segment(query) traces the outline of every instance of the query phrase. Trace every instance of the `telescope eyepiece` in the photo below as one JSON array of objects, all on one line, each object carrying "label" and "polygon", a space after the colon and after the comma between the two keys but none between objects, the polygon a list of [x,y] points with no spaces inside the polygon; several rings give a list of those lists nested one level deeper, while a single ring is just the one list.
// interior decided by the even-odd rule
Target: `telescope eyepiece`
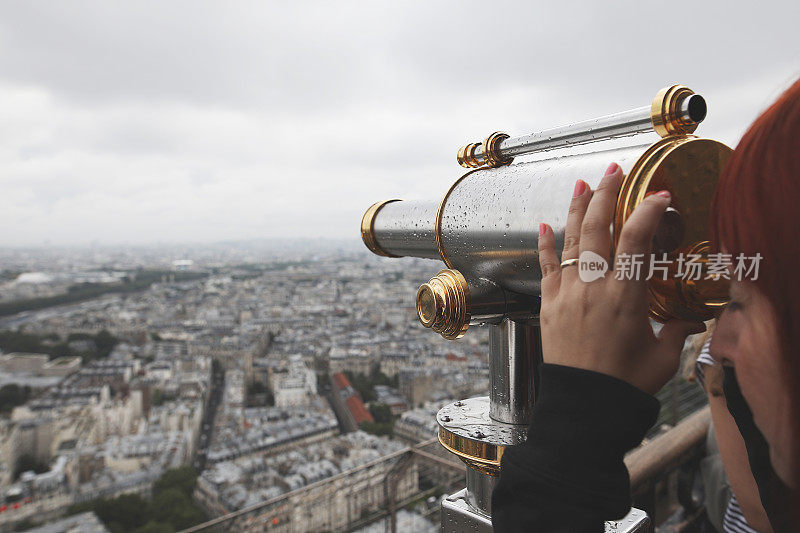
[{"label": "telescope eyepiece", "polygon": [[707,113],[707,105],[705,100],[700,94],[693,94],[684,99],[681,104],[681,116],[688,118],[691,122],[698,123],[702,122],[705,118]]}]

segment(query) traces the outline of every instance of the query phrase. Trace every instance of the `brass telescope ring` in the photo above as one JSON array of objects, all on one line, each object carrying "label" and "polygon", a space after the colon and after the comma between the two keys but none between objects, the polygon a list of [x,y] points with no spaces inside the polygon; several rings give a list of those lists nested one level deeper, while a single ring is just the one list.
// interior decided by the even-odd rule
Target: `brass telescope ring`
[{"label": "brass telescope ring", "polygon": [[396,258],[401,256],[394,255],[387,252],[380,247],[374,234],[374,221],[377,214],[386,204],[402,201],[398,199],[393,199],[375,203],[367,210],[362,218],[361,225],[361,233],[362,239],[367,248],[375,254],[380,256]]}]

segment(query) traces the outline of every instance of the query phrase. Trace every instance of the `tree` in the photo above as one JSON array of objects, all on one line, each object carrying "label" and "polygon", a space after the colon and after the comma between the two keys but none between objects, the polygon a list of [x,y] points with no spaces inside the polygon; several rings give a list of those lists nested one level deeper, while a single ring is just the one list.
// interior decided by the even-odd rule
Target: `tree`
[{"label": "tree", "polygon": [[370,412],[374,419],[378,423],[391,423],[393,420],[393,416],[391,412],[391,408],[387,404],[383,403],[372,403],[369,407]]},{"label": "tree", "polygon": [[174,533],[175,529],[169,524],[158,522],[153,521],[149,521],[143,526],[134,530],[133,533]]},{"label": "tree", "polygon": [[196,485],[197,473],[191,466],[185,466],[168,470],[156,481],[153,488],[152,519],[160,523],[168,523],[176,530],[182,530],[202,522],[205,518],[202,512],[194,503],[192,499],[192,494]]},{"label": "tree", "polygon": [[163,491],[170,489],[177,489],[190,499],[196,485],[197,479],[197,474],[193,467],[189,466],[182,467],[170,469],[164,472],[158,480],[154,484],[153,491],[155,495]]},{"label": "tree", "polygon": [[163,402],[163,391],[159,388],[154,388],[152,393],[151,400],[151,404],[154,406],[160,406]]},{"label": "tree", "polygon": [[369,378],[362,373],[354,374],[346,370],[345,373],[355,390],[360,394],[362,401],[367,402],[374,401],[376,398],[372,384]]},{"label": "tree", "polygon": [[152,504],[152,518],[156,521],[164,523],[168,523],[177,530],[183,530],[202,521],[203,517],[202,513],[194,506],[188,496],[178,488],[169,488],[158,493],[154,498]]},{"label": "tree", "polygon": [[36,525],[30,517],[16,523],[13,527],[13,531],[18,532],[26,531],[34,528]]},{"label": "tree", "polygon": [[8,384],[0,387],[0,412],[10,412],[15,407],[24,404],[29,398],[31,394],[31,390],[29,386],[25,386],[21,387],[16,384]]},{"label": "tree", "polygon": [[9,353],[17,352],[36,353],[43,353],[41,339],[36,335],[24,333],[25,332],[7,330],[0,332],[0,350]]},{"label": "tree", "polygon": [[191,498],[196,483],[197,475],[191,466],[167,470],[154,484],[152,502],[148,502],[136,494],[126,494],[109,500],[99,499],[72,505],[66,510],[69,515],[93,510],[111,533],[173,533],[178,530],[182,530],[204,521],[205,517],[202,512],[194,503]]},{"label": "tree", "polygon": [[248,385],[248,394],[262,394],[268,392],[269,390],[263,382],[256,380]]},{"label": "tree", "polygon": [[94,341],[97,348],[97,356],[100,358],[106,358],[118,343],[118,339],[105,329],[103,329],[95,336]]},{"label": "tree", "polygon": [[94,502],[94,510],[98,517],[103,521],[107,528],[111,530],[113,525],[120,526],[124,525],[122,531],[128,531],[142,526],[148,521],[149,509],[149,504],[137,494],[124,494],[110,500],[101,499]]},{"label": "tree", "polygon": [[85,501],[81,502],[75,503],[67,507],[66,512],[66,516],[71,516],[76,514],[80,514],[85,512],[89,512],[94,510],[94,501]]},{"label": "tree", "polygon": [[365,421],[359,425],[359,429],[371,434],[379,436],[393,436],[393,423],[381,423]]}]

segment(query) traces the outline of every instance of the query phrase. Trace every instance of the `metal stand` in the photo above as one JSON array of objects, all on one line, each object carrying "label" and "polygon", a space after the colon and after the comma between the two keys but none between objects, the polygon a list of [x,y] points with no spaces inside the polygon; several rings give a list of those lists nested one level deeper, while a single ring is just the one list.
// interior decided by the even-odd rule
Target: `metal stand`
[{"label": "metal stand", "polygon": [[[506,447],[524,442],[532,411],[538,382],[538,369],[541,362],[541,342],[538,322],[518,322],[505,319],[500,324],[491,326],[489,344],[489,376],[490,396],[457,401],[442,408],[436,416],[440,427],[439,439],[444,447],[459,457],[467,465],[466,488],[444,499],[441,511],[441,532],[446,533],[469,532],[488,533],[492,531],[491,516],[491,493],[500,475],[500,458]],[[606,531],[629,532],[644,531],[650,521],[642,510],[633,509],[622,521],[606,523]]]}]

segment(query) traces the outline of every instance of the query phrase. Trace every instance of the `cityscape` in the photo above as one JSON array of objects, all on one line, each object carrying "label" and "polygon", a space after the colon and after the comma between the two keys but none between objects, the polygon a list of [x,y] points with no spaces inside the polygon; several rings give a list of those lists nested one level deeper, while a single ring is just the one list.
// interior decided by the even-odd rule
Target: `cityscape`
[{"label": "cityscape", "polygon": [[[731,9],[697,1],[688,6],[622,2],[507,2],[492,10],[483,2],[113,2],[74,0],[67,2],[0,2],[0,373],[0,533],[408,533],[490,533],[531,519],[539,530],[566,530],[594,508],[590,521],[617,533],[726,531],[728,516],[769,525],[760,468],[737,468],[758,455],[727,392],[754,368],[754,381],[743,378],[740,408],[753,407],[753,417],[787,439],[789,424],[765,424],[756,407],[783,422],[792,418],[779,397],[790,374],[779,366],[737,365],[720,335],[709,349],[716,317],[733,315],[737,285],[758,291],[777,280],[768,270],[787,253],[754,236],[775,221],[790,194],[727,196],[737,165],[763,151],[738,148],[779,113],[798,76],[800,2],[763,2]],[[774,339],[793,328],[749,327],[776,318],[750,304],[733,334],[761,332],[771,357],[785,356]],[[689,46],[650,46],[667,11],[683,23],[670,25],[669,37]],[[706,332],[678,338],[681,323],[661,328],[674,319],[707,320]],[[726,210],[749,220],[721,232]],[[774,288],[767,299],[784,301],[785,291]],[[663,203],[663,213],[637,207]],[[592,288],[568,283],[573,274]],[[766,393],[749,404],[752,390]]]},{"label": "cityscape", "polygon": [[464,466],[438,445],[435,412],[456,399],[488,394],[487,331],[477,327],[460,341],[446,341],[422,327],[415,317],[414,298],[418,285],[436,272],[436,263],[424,260],[385,261],[350,243],[308,241],[190,247],[51,249],[4,249],[0,254],[0,394],[1,405],[0,530],[146,532],[179,531],[198,526],[207,530],[322,531],[385,531],[392,525],[400,531],[438,531],[439,498],[463,485]]}]

